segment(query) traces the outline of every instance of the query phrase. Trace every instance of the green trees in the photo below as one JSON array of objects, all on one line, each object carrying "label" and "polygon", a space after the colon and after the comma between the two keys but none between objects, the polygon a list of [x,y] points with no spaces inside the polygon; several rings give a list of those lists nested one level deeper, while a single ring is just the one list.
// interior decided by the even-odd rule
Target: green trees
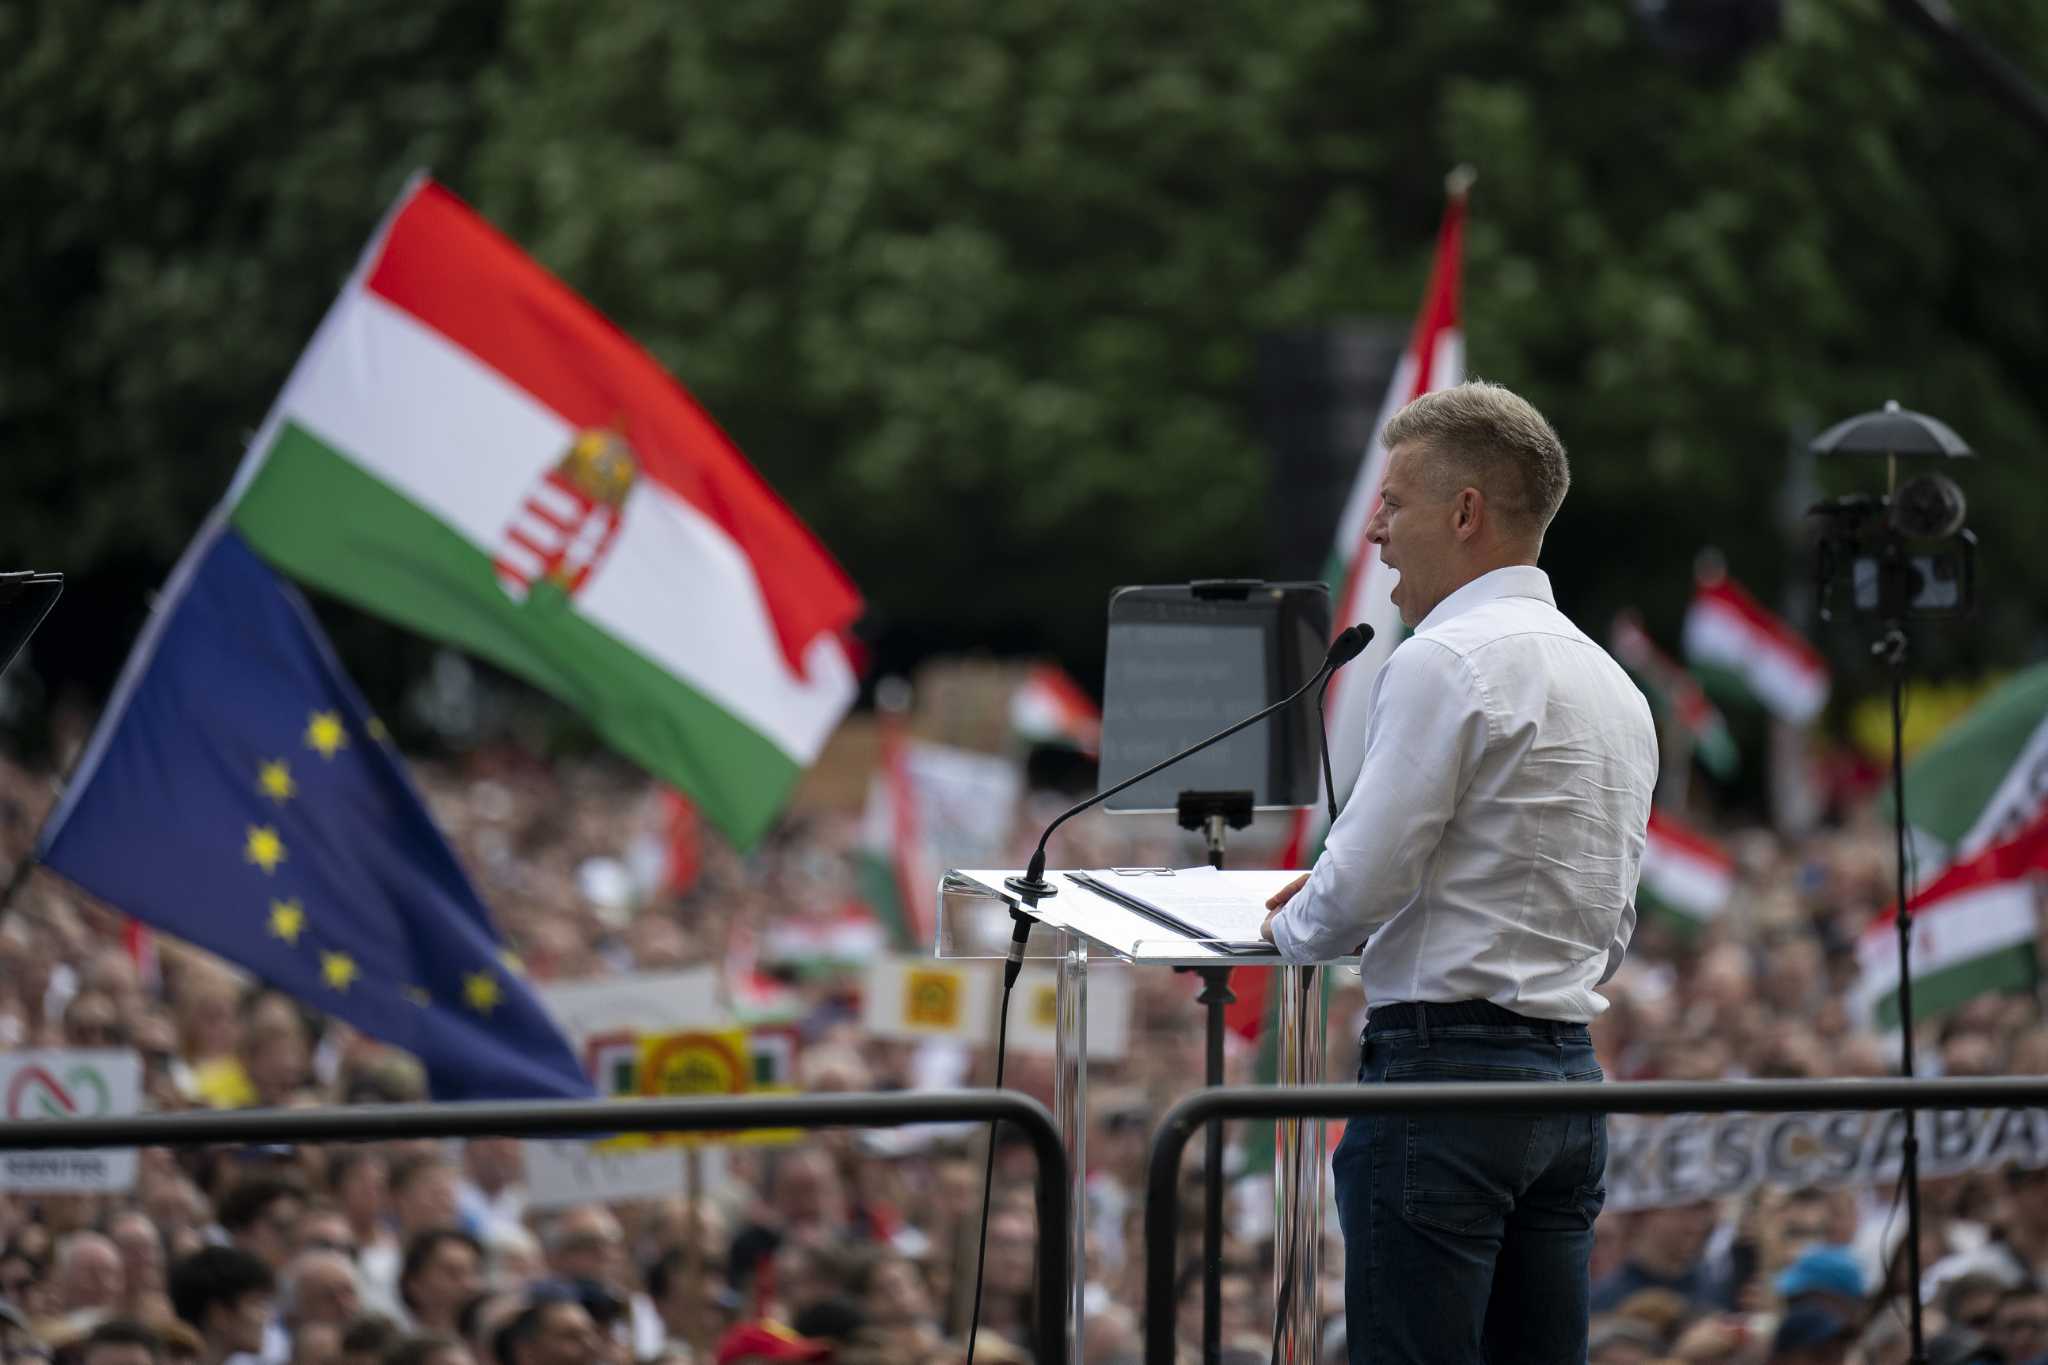
[{"label": "green trees", "polygon": [[[2025,551],[2048,424],[2048,315],[2034,257],[2048,206],[2035,143],[1868,0],[1786,0],[1783,33],[1727,69],[1693,70],[1652,51],[1613,0],[1529,8],[1500,0],[1204,6],[759,0],[743,5],[309,3],[287,7],[72,0],[1,9],[0,136],[0,425],[9,477],[0,535],[9,560],[68,570],[84,589],[43,650],[45,666],[101,682],[126,646],[140,600],[202,515],[381,209],[414,166],[430,167],[642,340],[691,387],[846,564],[869,597],[887,651],[966,646],[1060,648],[1082,665],[1100,648],[1102,603],[1112,583],[1261,570],[1267,471],[1252,415],[1251,364],[1260,330],[1413,310],[1449,165],[1476,164],[1466,295],[1470,369],[1525,390],[1555,420],[1575,456],[1576,487],[1548,551],[1566,601],[1590,627],[1630,600],[1668,627],[1682,606],[1693,549],[1714,540],[1760,591],[1774,592],[1789,560],[1774,512],[1791,437],[1892,397],[1947,418],[1987,456],[1969,476],[1991,607],[1966,649],[2012,655],[2032,646],[2048,569]],[[2022,0],[1957,0],[1964,18],[2048,80],[2048,13]]]}]

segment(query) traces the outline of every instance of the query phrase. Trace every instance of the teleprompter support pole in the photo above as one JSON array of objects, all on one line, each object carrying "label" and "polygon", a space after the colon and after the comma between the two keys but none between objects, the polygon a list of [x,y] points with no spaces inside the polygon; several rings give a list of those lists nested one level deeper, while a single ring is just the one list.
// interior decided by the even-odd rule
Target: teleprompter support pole
[{"label": "teleprompter support pole", "polygon": [[[1221,1124],[1209,1124],[1205,1138],[1201,1365],[1217,1365],[1220,1360],[1221,1266],[1223,1243],[1223,1132]],[[1226,829],[1247,827],[1251,821],[1253,794],[1248,791],[1218,792],[1183,791],[1178,795],[1177,814],[1180,827],[1204,833],[1208,863],[1219,871],[1224,868]],[[1223,1085],[1226,1008],[1237,1000],[1230,988],[1231,967],[1223,965],[1176,969],[1196,972],[1203,984],[1196,1001],[1206,1009],[1205,1085],[1212,1087]]]}]

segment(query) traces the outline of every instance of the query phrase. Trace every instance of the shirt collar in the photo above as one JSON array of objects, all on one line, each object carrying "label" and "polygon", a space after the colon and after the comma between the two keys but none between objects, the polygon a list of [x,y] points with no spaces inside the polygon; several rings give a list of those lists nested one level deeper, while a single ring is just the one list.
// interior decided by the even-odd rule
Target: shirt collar
[{"label": "shirt collar", "polygon": [[1495,569],[1467,582],[1440,601],[1416,628],[1418,634],[1492,600],[1509,597],[1533,598],[1555,608],[1555,600],[1547,573],[1535,565],[1514,565]]}]

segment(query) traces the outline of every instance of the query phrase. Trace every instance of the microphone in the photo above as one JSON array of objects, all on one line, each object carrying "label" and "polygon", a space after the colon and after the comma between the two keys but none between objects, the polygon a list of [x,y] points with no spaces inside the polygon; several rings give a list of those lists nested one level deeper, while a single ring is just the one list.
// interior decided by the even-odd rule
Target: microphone
[{"label": "microphone", "polygon": [[1331,643],[1317,696],[1318,733],[1329,820],[1333,825],[1337,815],[1333,773],[1328,746],[1327,725],[1324,713],[1324,705],[1329,684],[1337,668],[1357,657],[1366,648],[1373,636],[1373,627],[1362,623],[1345,629]]},{"label": "microphone", "polygon": [[[1042,834],[1023,877],[1006,877],[1005,886],[1033,901],[1056,894],[1057,888],[1045,880],[1046,845],[1051,835],[1062,823],[1129,787],[1291,705],[1318,684],[1325,686],[1336,670],[1361,654],[1375,634],[1371,626],[1360,622],[1340,632],[1332,642],[1318,671],[1295,692],[1246,718],[1187,747],[1152,766],[1076,804],[1053,819]],[[1326,791],[1333,820],[1335,812],[1334,787],[1329,768],[1326,734],[1323,741],[1323,762]],[[1320,718],[1323,694],[1318,692],[1318,710]]]}]

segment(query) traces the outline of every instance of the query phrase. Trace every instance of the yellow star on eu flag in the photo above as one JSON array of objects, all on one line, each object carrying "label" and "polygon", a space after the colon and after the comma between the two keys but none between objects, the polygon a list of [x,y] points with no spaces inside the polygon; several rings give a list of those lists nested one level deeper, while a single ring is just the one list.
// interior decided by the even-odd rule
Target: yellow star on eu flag
[{"label": "yellow star on eu flag", "polygon": [[522,958],[509,947],[501,947],[497,954],[499,962],[512,975],[522,977],[526,974],[526,968]]},{"label": "yellow star on eu flag", "polygon": [[498,981],[488,972],[480,971],[466,975],[464,985],[464,991],[467,1002],[480,1013],[488,1015],[502,997]]},{"label": "yellow star on eu flag", "polygon": [[315,711],[310,716],[304,738],[307,745],[320,753],[323,758],[331,760],[348,742],[347,732],[338,713],[331,711]]},{"label": "yellow star on eu flag", "polygon": [[282,758],[260,764],[258,784],[264,794],[282,805],[296,794],[296,786],[286,761]]},{"label": "yellow star on eu flag", "polygon": [[267,874],[274,873],[277,865],[286,859],[286,850],[276,830],[272,826],[250,826],[246,833],[245,858],[258,866]]},{"label": "yellow star on eu flag", "polygon": [[322,952],[322,973],[327,984],[339,992],[344,992],[359,974],[358,966],[350,955],[340,952]]},{"label": "yellow star on eu flag", "polygon": [[387,729],[379,717],[371,716],[366,723],[366,732],[372,740],[382,742],[388,740],[389,736]]},{"label": "yellow star on eu flag", "polygon": [[295,946],[304,925],[304,911],[296,899],[279,901],[274,899],[270,904],[269,929],[271,934]]}]

